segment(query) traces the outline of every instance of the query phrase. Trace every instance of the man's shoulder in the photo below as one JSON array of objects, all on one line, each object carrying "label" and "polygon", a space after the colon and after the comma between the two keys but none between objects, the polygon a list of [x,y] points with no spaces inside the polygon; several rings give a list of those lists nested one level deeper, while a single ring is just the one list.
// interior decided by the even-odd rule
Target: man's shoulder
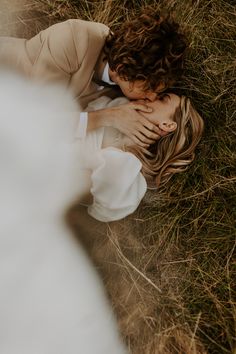
[{"label": "man's shoulder", "polygon": [[96,33],[103,36],[107,36],[109,32],[109,27],[104,24],[98,22],[82,20],[83,19],[70,19],[64,22],[64,23],[68,24],[68,27],[70,27],[72,31],[86,31],[94,33]]},{"label": "man's shoulder", "polygon": [[48,36],[49,40],[50,48],[55,50],[54,52],[62,51],[62,47],[64,53],[67,53],[67,57],[71,62],[71,58],[78,57],[80,64],[83,59],[89,48],[90,50],[88,54],[90,54],[92,48],[96,48],[100,51],[103,45],[104,45],[105,39],[109,32],[109,28],[105,25],[101,23],[89,21],[78,19],[70,19],[65,21],[54,24],[45,31],[43,31],[42,38]]},{"label": "man's shoulder", "polygon": [[54,24],[44,31],[42,36],[51,35],[49,36],[53,38],[56,43],[57,41],[67,43],[77,43],[78,40],[83,42],[88,40],[88,38],[100,41],[105,39],[109,32],[109,27],[101,23],[89,21],[78,19],[70,19],[65,21]]}]

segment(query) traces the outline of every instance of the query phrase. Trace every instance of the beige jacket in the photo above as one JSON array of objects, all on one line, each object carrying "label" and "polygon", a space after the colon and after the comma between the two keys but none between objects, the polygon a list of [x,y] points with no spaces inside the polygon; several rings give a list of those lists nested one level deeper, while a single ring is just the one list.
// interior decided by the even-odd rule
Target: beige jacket
[{"label": "beige jacket", "polygon": [[29,40],[9,37],[0,37],[0,68],[5,66],[15,69],[30,78],[36,79],[44,83],[56,83],[61,84],[72,91],[74,96],[80,99],[83,106],[93,99],[97,97],[97,85],[91,80],[96,71],[98,78],[103,66],[102,57],[102,49],[109,31],[108,27],[100,23],[84,21],[77,19],[73,19],[53,25]]}]

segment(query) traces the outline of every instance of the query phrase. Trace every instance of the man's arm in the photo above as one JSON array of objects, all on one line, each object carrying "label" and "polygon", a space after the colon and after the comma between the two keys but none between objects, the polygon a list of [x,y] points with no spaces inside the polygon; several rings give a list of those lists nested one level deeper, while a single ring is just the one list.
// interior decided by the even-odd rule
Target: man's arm
[{"label": "man's arm", "polygon": [[[97,61],[99,57],[105,41],[109,28],[101,23],[86,21],[78,19],[72,19],[54,25],[41,32],[26,43],[28,53],[33,52],[34,56],[33,65],[32,76],[41,80],[39,81],[58,83],[62,84],[65,88],[69,87],[75,97],[83,97],[84,92],[90,81]],[[37,50],[38,55],[34,55]]]},{"label": "man's arm", "polygon": [[102,109],[94,111],[88,113],[88,121],[87,130],[90,131],[102,127],[107,126],[111,126],[117,129],[127,136],[132,139],[134,143],[140,146],[145,147],[153,143],[160,138],[159,131],[156,126],[147,119],[141,115],[138,111],[148,112],[152,112],[152,108],[151,108],[144,104],[132,102],[128,103],[120,106]]},{"label": "man's arm", "polygon": [[72,33],[70,26],[69,21],[65,21],[51,26],[30,39],[26,41],[26,50],[32,62],[32,69],[30,75],[31,77],[46,83],[61,84],[66,87],[70,80],[71,74],[77,70],[79,66],[74,44]]}]

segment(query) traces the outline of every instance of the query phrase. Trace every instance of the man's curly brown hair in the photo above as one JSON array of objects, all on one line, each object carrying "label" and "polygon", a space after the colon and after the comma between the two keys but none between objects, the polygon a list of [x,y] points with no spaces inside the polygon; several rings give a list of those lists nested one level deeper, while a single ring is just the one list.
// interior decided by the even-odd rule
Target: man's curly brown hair
[{"label": "man's curly brown hair", "polygon": [[160,84],[164,85],[165,90],[178,80],[182,73],[184,52],[187,46],[185,37],[179,30],[179,26],[169,15],[165,17],[156,12],[151,8],[148,7],[142,11],[139,17],[131,21],[127,21],[117,30],[113,34],[111,31],[107,38],[104,49],[105,54],[112,71],[116,71],[119,76],[124,79],[131,82],[138,80],[144,81],[144,90],[156,91]]}]

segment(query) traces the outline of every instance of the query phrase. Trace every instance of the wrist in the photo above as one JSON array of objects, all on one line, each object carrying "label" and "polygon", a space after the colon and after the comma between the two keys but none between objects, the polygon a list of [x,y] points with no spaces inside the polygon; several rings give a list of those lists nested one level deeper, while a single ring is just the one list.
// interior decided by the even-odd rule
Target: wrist
[{"label": "wrist", "polygon": [[97,129],[101,127],[105,127],[112,126],[112,123],[111,114],[109,114],[109,110],[107,109],[102,109],[96,111],[88,112],[88,130],[90,130]]}]

